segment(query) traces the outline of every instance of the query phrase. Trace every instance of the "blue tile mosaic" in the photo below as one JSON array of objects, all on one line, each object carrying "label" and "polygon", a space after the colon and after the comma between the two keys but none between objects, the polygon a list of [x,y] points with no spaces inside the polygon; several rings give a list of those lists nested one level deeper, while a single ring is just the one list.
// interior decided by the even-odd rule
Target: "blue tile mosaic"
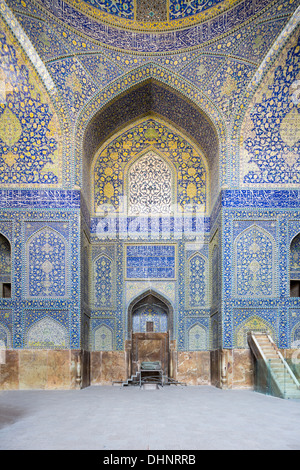
[{"label": "blue tile mosaic", "polygon": [[198,46],[202,43],[215,39],[219,36],[228,32],[233,28],[241,25],[246,21],[263,10],[269,4],[269,0],[261,0],[259,3],[254,0],[245,0],[232,8],[229,16],[226,12],[213,19],[190,28],[169,33],[159,34],[143,33],[137,34],[134,32],[122,30],[118,30],[90,18],[88,18],[81,12],[73,8],[67,3],[61,0],[55,3],[47,0],[40,0],[40,3],[52,14],[56,16],[67,25],[73,29],[85,34],[90,38],[98,41],[112,47],[134,51],[147,52],[151,52],[174,51],[189,47]]},{"label": "blue tile mosaic", "polygon": [[194,15],[213,7],[213,6],[217,5],[224,0],[210,0],[205,1],[201,0],[196,0],[192,2],[185,0],[170,0],[170,18],[171,20],[179,18],[183,18],[187,16]]},{"label": "blue tile mosaic", "polygon": [[114,15],[130,19],[133,19],[134,15],[134,4],[133,0],[83,0],[92,6],[108,13]]},{"label": "blue tile mosaic", "polygon": [[[170,15],[163,31],[154,21],[145,26],[135,18],[134,2],[102,1],[0,0],[1,5],[0,140],[1,151],[0,200],[0,234],[8,240],[0,243],[1,280],[12,281],[11,298],[0,297],[0,343],[13,348],[90,349],[123,351],[128,334],[128,307],[134,299],[151,289],[168,302],[172,309],[172,332],[178,350],[198,351],[217,348],[246,348],[246,331],[250,328],[269,328],[280,348],[290,348],[300,337],[300,298],[290,296],[290,280],[298,278],[300,218],[298,104],[299,46],[297,2],[290,0],[244,0],[230,3],[230,10],[218,0],[192,2],[169,0]],[[98,206],[107,202],[119,210],[120,197],[128,194],[137,207],[146,208],[158,187],[159,197],[151,206],[156,216],[121,211],[111,219],[99,216]],[[167,329],[166,315],[148,309],[134,323],[136,328],[145,330],[147,321],[153,321],[157,332]],[[193,201],[206,206],[201,213],[190,213],[184,218],[174,212],[163,215],[175,200],[174,188],[182,209]],[[251,157],[241,163],[239,150],[242,145]],[[152,185],[146,195],[140,196],[152,172]],[[91,174],[97,178],[96,191],[91,186]],[[140,192],[127,190],[133,181]]]},{"label": "blue tile mosaic", "polygon": [[128,279],[174,279],[176,275],[175,270],[175,246],[158,245],[146,246],[127,246],[126,253],[126,275]]},{"label": "blue tile mosaic", "polygon": [[300,207],[300,191],[295,189],[287,190],[272,190],[268,189],[264,190],[227,190],[222,193],[222,206],[227,208],[232,207],[239,207],[284,208],[294,208],[296,209]]},{"label": "blue tile mosaic", "polygon": [[20,190],[15,189],[9,190],[0,189],[0,207],[5,208],[28,208],[32,207],[41,208],[39,207],[48,208],[80,208],[80,191],[62,190],[28,190],[24,189]]}]

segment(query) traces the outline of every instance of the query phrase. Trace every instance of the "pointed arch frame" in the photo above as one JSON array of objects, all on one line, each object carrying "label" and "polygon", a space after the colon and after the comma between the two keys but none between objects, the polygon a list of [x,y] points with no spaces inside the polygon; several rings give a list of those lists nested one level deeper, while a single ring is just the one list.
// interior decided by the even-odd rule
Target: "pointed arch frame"
[{"label": "pointed arch frame", "polygon": [[173,322],[174,324],[174,309],[172,303],[156,290],[151,288],[145,290],[133,299],[130,303],[127,309],[127,326],[128,324],[127,333],[127,339],[131,339],[132,325],[132,316],[135,306],[142,300],[150,295],[156,298],[166,305],[166,308],[168,320],[168,330],[170,334],[170,340],[173,336],[174,327]]}]

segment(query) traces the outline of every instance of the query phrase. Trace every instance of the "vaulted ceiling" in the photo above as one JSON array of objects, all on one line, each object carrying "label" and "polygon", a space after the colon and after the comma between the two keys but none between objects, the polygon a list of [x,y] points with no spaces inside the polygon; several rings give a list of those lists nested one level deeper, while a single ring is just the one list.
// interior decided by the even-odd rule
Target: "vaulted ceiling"
[{"label": "vaulted ceiling", "polygon": [[[79,0],[6,0],[23,30],[27,35],[57,87],[73,123],[89,101],[100,92],[133,70],[151,63],[168,73],[170,86],[174,76],[204,94],[218,110],[225,121],[229,121],[234,108],[268,52],[289,21],[297,6],[297,1],[285,0],[223,0],[198,1],[180,0],[159,1]],[[144,11],[145,19],[150,6],[155,13],[161,8],[167,9],[167,20],[163,22],[137,20],[139,12]]]}]

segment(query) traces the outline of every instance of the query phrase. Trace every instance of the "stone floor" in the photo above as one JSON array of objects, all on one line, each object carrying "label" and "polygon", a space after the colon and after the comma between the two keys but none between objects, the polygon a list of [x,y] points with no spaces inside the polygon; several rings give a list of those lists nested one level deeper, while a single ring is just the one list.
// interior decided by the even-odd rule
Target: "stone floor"
[{"label": "stone floor", "polygon": [[138,387],[94,386],[82,390],[62,391],[47,391],[37,390],[0,392],[0,450],[6,450],[129,450],[196,450],[229,449],[300,450],[300,400],[284,400],[264,395],[248,390],[222,390],[208,386],[185,387],[172,385],[154,390],[145,390]]}]

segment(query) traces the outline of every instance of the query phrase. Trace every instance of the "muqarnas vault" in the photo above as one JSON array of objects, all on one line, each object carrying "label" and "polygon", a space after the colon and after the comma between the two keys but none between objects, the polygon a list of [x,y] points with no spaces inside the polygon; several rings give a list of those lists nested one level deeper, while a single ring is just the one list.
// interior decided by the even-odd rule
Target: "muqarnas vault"
[{"label": "muqarnas vault", "polygon": [[183,1],[157,2],[27,1],[0,0],[0,345],[0,389],[37,388],[75,388],[126,381],[144,361],[160,361],[166,377],[192,385],[210,384],[225,388],[253,388],[254,360],[247,338],[249,331],[267,331],[286,358],[296,357],[300,342],[300,203],[299,180],[300,150],[299,133],[300,73],[299,10],[294,0],[189,2]]}]

